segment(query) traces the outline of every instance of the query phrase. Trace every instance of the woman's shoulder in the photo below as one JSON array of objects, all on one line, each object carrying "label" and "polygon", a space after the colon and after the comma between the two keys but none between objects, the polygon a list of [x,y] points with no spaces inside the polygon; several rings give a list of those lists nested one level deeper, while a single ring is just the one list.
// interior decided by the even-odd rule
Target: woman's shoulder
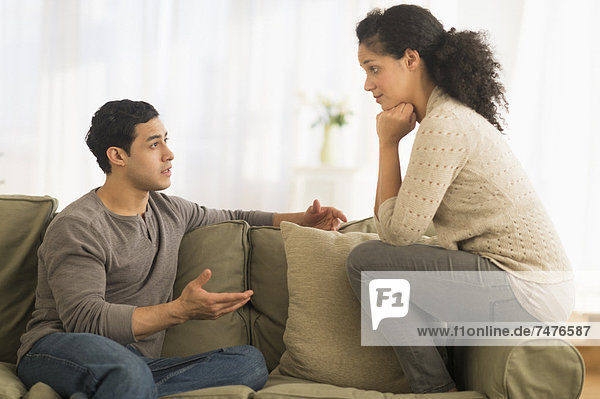
[{"label": "woman's shoulder", "polygon": [[427,111],[424,120],[436,120],[457,121],[464,120],[464,118],[468,118],[473,110],[458,100],[446,93],[443,89],[436,87],[430,95],[427,105]]},{"label": "woman's shoulder", "polygon": [[426,131],[436,130],[437,131],[451,132],[459,136],[464,136],[473,138],[486,131],[490,128],[496,130],[485,118],[469,107],[458,100],[445,93],[442,89],[436,88],[432,93],[428,102],[427,112],[420,125],[421,130]]},{"label": "woman's shoulder", "polygon": [[[428,102],[427,112],[419,126],[419,133],[424,134],[435,132],[439,134],[450,133],[463,134],[465,129],[464,124],[464,110],[460,110],[460,103],[445,94],[438,92],[434,99]],[[431,95],[434,96],[435,92]]]}]

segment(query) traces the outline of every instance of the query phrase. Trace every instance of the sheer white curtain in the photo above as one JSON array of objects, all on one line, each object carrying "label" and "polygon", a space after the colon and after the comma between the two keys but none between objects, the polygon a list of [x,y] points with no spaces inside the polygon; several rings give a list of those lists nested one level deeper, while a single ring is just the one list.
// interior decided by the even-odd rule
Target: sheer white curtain
[{"label": "sheer white curtain", "polygon": [[583,312],[600,313],[600,294],[597,289],[600,278],[600,263],[596,249],[600,238],[600,163],[597,158],[600,147],[600,125],[597,114],[600,104],[598,96],[600,89],[600,29],[598,25],[600,14],[600,4],[593,0],[557,1],[529,0],[525,2],[514,71],[510,87],[512,100],[511,117],[511,144],[523,162],[558,230],[576,271],[576,281],[579,287],[576,308]]},{"label": "sheer white curtain", "polygon": [[[144,99],[157,107],[169,132],[175,154],[173,186],[167,191],[213,207],[257,209],[284,211],[290,202],[290,182],[294,166],[317,165],[321,132],[311,128],[316,112],[310,103],[321,93],[335,100],[345,100],[353,115],[335,145],[341,165],[366,170],[373,179],[356,189],[360,212],[350,218],[369,216],[376,177],[377,145],[373,119],[378,110],[371,97],[362,91],[364,75],[356,60],[355,24],[373,7],[386,7],[398,2],[383,0],[217,0],[195,1],[127,0],[0,0],[0,183],[0,193],[48,194],[59,198],[62,207],[103,181],[103,176],[83,141],[93,112],[106,101],[123,98]],[[426,0],[413,2],[430,8],[447,28],[486,30],[502,62],[510,106],[508,139],[529,173],[560,234],[576,270],[599,270],[593,247],[600,238],[599,191],[600,167],[595,153],[600,149],[597,123],[599,60],[599,4],[593,0],[560,1],[556,0]],[[411,142],[401,143],[402,161],[406,166]]]},{"label": "sheer white curtain", "polygon": [[83,141],[93,112],[106,101],[124,98],[143,99],[155,105],[167,127],[175,155],[173,184],[169,192],[215,207],[285,210],[288,202],[290,171],[294,165],[316,163],[321,132],[310,129],[316,112],[306,100],[316,99],[318,92],[348,101],[354,109],[353,124],[343,145],[344,161],[355,164],[363,161],[358,136],[365,109],[374,110],[374,106],[362,92],[362,75],[356,61],[355,23],[374,6],[387,6],[391,2],[358,0],[283,1],[279,0],[246,1],[74,0],[0,0],[1,83],[2,87],[0,133],[1,191],[6,192],[53,195],[64,206],[91,188],[103,183],[103,176]]},{"label": "sheer white curtain", "polygon": [[558,0],[519,0],[497,1],[458,0],[453,2],[431,1],[431,10],[438,6],[438,14],[444,14],[446,26],[454,25],[460,29],[486,30],[504,68],[504,80],[511,109],[508,115],[507,139],[524,166],[557,229],[576,272],[575,277],[578,290],[576,311],[600,313],[600,294],[597,288],[600,277],[600,264],[595,248],[600,238],[600,165],[597,154],[600,149],[600,124],[595,114],[600,104],[598,93],[600,89],[600,30],[597,25],[600,18],[600,3],[593,0],[576,0],[569,2]]}]

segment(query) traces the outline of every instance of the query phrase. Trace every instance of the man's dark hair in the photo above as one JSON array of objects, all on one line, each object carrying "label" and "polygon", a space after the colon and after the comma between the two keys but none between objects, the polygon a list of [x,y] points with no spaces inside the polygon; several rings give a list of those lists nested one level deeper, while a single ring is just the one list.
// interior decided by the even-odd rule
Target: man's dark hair
[{"label": "man's dark hair", "polygon": [[110,147],[117,147],[122,148],[129,156],[132,142],[135,138],[135,126],[141,123],[145,123],[159,115],[155,108],[150,104],[143,101],[134,101],[125,99],[123,100],[106,102],[92,117],[90,129],[87,133],[85,140],[87,145],[96,158],[99,165],[106,175],[111,173],[111,166],[105,151]]}]

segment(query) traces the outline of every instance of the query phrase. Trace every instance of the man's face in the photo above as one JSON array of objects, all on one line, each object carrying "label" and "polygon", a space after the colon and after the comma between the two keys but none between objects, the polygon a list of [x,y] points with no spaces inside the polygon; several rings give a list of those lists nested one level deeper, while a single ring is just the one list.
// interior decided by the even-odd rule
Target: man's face
[{"label": "man's face", "polygon": [[135,138],[131,145],[130,154],[127,158],[126,171],[126,175],[133,187],[143,191],[154,191],[166,189],[170,186],[171,166],[171,162],[174,158],[174,153],[167,147],[167,132],[163,124],[159,118],[155,117],[147,122],[135,125]]}]

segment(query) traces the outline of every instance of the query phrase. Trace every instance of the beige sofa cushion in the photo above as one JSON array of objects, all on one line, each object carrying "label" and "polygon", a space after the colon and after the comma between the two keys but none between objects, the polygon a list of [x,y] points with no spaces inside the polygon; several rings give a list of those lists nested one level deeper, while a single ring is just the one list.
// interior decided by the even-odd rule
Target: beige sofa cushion
[{"label": "beige sofa cushion", "polygon": [[0,304],[0,361],[12,363],[16,363],[16,352],[20,344],[20,337],[24,330],[33,310],[37,280],[37,251],[46,228],[57,207],[57,201],[50,197],[16,196],[2,195],[0,199],[0,214],[2,220],[0,224],[0,290],[2,297]]},{"label": "beige sofa cushion", "polygon": [[284,335],[286,350],[281,358],[279,370],[282,374],[332,385],[397,393],[408,392],[409,388],[393,351],[388,347],[361,347],[360,342],[360,305],[350,287],[346,274],[345,261],[350,250],[361,242],[378,238],[376,234],[353,232],[345,233],[329,232],[303,227],[290,223],[282,223],[281,230],[283,235],[288,267],[289,304],[287,325]]},{"label": "beige sofa cushion", "polygon": [[[231,221],[218,224],[201,227],[185,235],[180,245],[177,276],[174,286],[174,298],[178,297],[187,283],[194,279],[206,268],[212,269],[212,277],[203,287],[209,292],[243,292],[246,288],[246,269],[248,246],[247,232],[250,225],[242,221]],[[192,320],[167,330],[162,352],[162,357],[171,357],[191,355],[227,346],[245,345],[250,343],[248,318],[248,306],[225,315],[216,320]]]},{"label": "beige sofa cushion", "polygon": [[30,390],[23,397],[23,399],[61,399],[61,396],[53,389],[49,385],[39,382],[32,386]]}]

